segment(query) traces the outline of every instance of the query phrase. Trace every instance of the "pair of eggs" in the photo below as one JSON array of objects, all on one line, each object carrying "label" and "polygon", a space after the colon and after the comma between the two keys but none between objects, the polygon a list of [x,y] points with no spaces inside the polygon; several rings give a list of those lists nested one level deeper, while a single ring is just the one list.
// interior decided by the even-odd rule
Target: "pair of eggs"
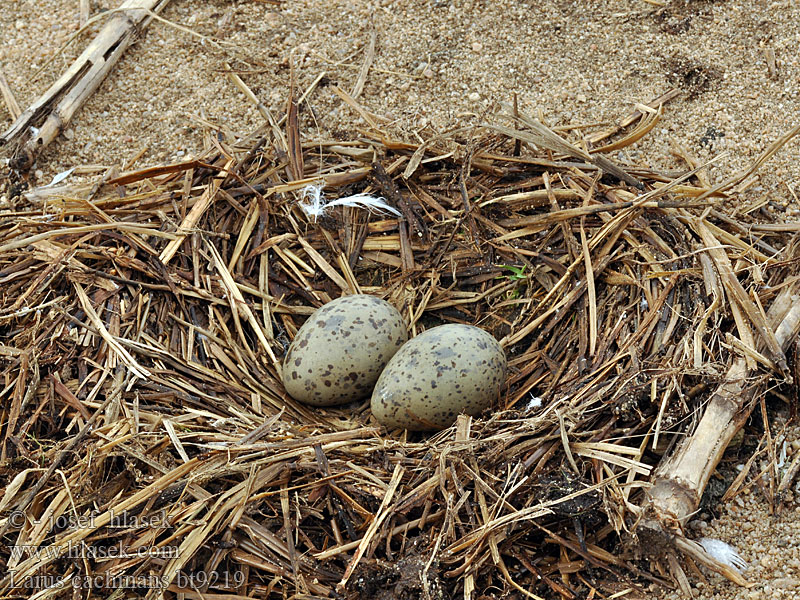
[{"label": "pair of eggs", "polygon": [[409,340],[401,314],[388,302],[369,295],[350,295],[331,301],[313,313],[298,331],[284,359],[282,373],[285,389],[295,400],[314,406],[333,406],[361,399],[371,394],[371,409],[378,421],[385,426],[420,431],[443,429],[451,425],[459,413],[475,415],[486,409],[497,396],[505,378],[506,360],[503,350],[492,336],[479,328],[467,325],[451,324],[434,327]]}]

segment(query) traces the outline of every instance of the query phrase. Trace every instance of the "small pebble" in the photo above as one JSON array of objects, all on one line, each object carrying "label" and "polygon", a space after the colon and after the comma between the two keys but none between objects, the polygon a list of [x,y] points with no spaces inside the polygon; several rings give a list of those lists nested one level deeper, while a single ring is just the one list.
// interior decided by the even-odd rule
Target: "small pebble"
[{"label": "small pebble", "polygon": [[800,579],[787,577],[779,578],[773,579],[771,583],[773,587],[789,590],[794,589],[800,587]]}]

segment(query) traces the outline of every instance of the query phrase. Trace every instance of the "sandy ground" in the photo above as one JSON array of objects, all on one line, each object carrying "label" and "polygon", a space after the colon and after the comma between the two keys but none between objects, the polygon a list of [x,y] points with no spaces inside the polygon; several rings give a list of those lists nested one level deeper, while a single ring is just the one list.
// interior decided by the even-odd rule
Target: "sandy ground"
[{"label": "sandy ground", "polygon": [[[594,1],[540,0],[312,0],[281,3],[268,0],[173,0],[162,15],[169,21],[192,30],[193,34],[161,22],[153,22],[55,144],[44,153],[33,170],[35,183],[46,183],[56,173],[77,165],[125,166],[137,155],[136,168],[182,159],[202,151],[207,122],[243,135],[262,125],[262,117],[224,73],[232,67],[274,115],[283,115],[292,66],[301,92],[323,75],[303,106],[301,126],[306,137],[355,137],[366,123],[331,91],[334,85],[352,93],[373,34],[376,41],[374,59],[358,103],[377,116],[385,130],[400,137],[428,136],[461,122],[485,119],[517,92],[521,110],[539,115],[552,125],[610,123],[629,113],[636,102],[647,102],[675,85],[684,93],[665,107],[663,119],[650,136],[618,158],[666,170],[682,166],[670,149],[678,143],[701,160],[724,154],[708,172],[713,182],[752,162],[761,150],[796,123],[800,110],[800,24],[797,1],[723,0],[598,0]],[[746,576],[757,585],[745,591],[712,577],[708,583],[693,579],[698,598],[800,598],[800,509],[791,501],[779,515],[769,515],[762,491],[757,487],[722,509],[717,518],[700,513],[694,530],[733,543],[752,566]],[[0,67],[23,109],[48,87],[97,32],[103,21],[89,26],[66,50],[61,47],[79,28],[79,0],[6,0],[0,15]],[[800,173],[796,140],[770,162],[759,182],[735,201],[745,203],[765,197],[797,214]],[[119,0],[89,1],[92,16],[121,4]],[[0,104],[0,129],[13,121],[4,104]]]}]

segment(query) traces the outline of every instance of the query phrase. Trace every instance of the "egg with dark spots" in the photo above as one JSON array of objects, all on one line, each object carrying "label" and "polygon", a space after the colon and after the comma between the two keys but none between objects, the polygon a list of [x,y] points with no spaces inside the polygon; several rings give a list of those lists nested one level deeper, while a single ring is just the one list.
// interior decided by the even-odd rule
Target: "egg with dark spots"
[{"label": "egg with dark spots", "polygon": [[453,424],[460,413],[476,415],[488,408],[498,396],[505,379],[507,363],[503,349],[489,333],[477,327],[459,324],[449,324],[431,328],[408,341],[391,359],[378,380],[371,397],[371,409],[377,420],[386,427],[422,431],[431,431],[443,429]]},{"label": "egg with dark spots", "polygon": [[330,406],[342,404],[368,397],[387,362],[408,339],[408,333],[401,315],[391,304],[375,296],[358,294],[341,297],[326,304],[314,312],[299,329],[284,358],[282,376],[285,389],[297,401],[316,406]]}]

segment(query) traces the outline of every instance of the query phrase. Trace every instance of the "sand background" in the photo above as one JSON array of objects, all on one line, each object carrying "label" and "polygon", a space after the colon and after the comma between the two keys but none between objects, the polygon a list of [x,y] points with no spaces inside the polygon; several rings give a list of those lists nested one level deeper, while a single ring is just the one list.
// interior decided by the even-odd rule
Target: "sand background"
[{"label": "sand background", "polygon": [[[684,167],[671,151],[678,144],[702,161],[725,153],[707,172],[713,183],[745,166],[800,118],[800,6],[796,1],[658,0],[581,1],[551,0],[397,0],[368,1],[172,0],[162,16],[196,33],[153,21],[56,142],[41,155],[32,172],[32,184],[47,183],[54,174],[78,165],[99,171],[115,165],[142,167],[185,159],[202,151],[210,124],[243,136],[263,124],[262,116],[225,75],[232,67],[275,116],[284,114],[292,65],[300,92],[324,75],[301,108],[301,130],[306,138],[356,139],[367,124],[332,92],[333,84],[352,92],[372,36],[376,37],[374,60],[358,102],[380,118],[384,130],[400,138],[426,137],[455,125],[487,119],[516,92],[521,110],[542,116],[551,126],[611,124],[630,112],[636,102],[647,102],[675,86],[683,93],[665,106],[662,120],[649,136],[617,158],[665,170]],[[800,598],[800,510],[791,498],[781,513],[771,516],[762,494],[757,487],[715,512],[701,512],[691,527],[700,535],[718,537],[735,545],[751,566],[746,576],[757,585],[747,591],[715,578],[693,582],[699,598]],[[79,29],[80,0],[5,0],[0,16],[0,68],[23,109],[42,93],[84,48],[105,21],[90,26],[64,51],[61,46]],[[768,200],[765,208],[795,219],[800,209],[800,165],[797,140],[792,142],[767,164],[758,183],[733,200],[743,206]],[[781,436],[779,420],[772,424],[779,443],[786,439],[788,452],[799,449],[796,432]],[[120,0],[89,1],[90,16],[121,5]],[[0,103],[0,129],[12,124],[10,112]],[[732,465],[746,461],[747,454],[729,456]]]}]

